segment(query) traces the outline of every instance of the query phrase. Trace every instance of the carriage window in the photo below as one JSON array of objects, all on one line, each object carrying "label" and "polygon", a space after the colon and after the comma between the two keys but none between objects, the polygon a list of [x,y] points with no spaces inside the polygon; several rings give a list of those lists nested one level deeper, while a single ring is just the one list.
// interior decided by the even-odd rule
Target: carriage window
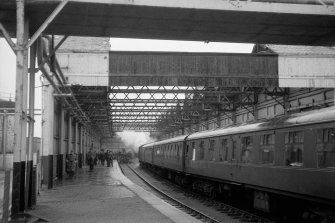
[{"label": "carriage window", "polygon": [[179,146],[177,146],[177,152],[176,156],[179,157]]},{"label": "carriage window", "polygon": [[286,145],[285,146],[285,160],[286,165],[291,166],[302,166],[303,164],[303,147],[304,135],[302,131],[297,131],[293,132],[290,132],[286,133],[285,138]]},{"label": "carriage window", "polygon": [[222,139],[221,142],[221,147],[219,151],[219,160],[222,161],[227,161],[228,159],[228,139]]},{"label": "carriage window", "polygon": [[167,151],[167,158],[170,159],[171,157],[171,150],[170,146],[168,146]]},{"label": "carriage window", "polygon": [[215,160],[215,157],[213,156],[215,147],[215,144],[216,140],[212,140],[208,141],[210,142],[208,153],[208,160]]},{"label": "carriage window", "polygon": [[199,150],[199,151],[198,155],[197,160],[203,160],[204,158],[204,141],[200,141]]},{"label": "carriage window", "polygon": [[192,142],[191,145],[192,156],[192,160],[195,161],[196,155],[195,142]]},{"label": "carriage window", "polygon": [[248,137],[242,137],[242,151],[241,158],[242,162],[246,163],[251,162],[251,158],[252,146],[253,143],[252,142],[253,138],[250,136],[246,136]]},{"label": "carriage window", "polygon": [[329,167],[335,167],[335,128],[328,128],[326,129],[319,129],[317,133],[318,133],[317,149],[318,163],[318,167],[322,168]]},{"label": "carriage window", "polygon": [[323,142],[335,142],[335,128],[329,128],[327,129],[323,129]]},{"label": "carriage window", "polygon": [[262,135],[261,138],[261,145],[273,145],[274,143],[274,135],[272,134],[264,134],[266,135]]},{"label": "carriage window", "polygon": [[233,142],[232,149],[232,153],[231,160],[235,160],[236,159],[236,155],[237,143],[234,139]]},{"label": "carriage window", "polygon": [[261,144],[260,148],[261,152],[261,163],[265,164],[268,163],[273,163],[274,161],[274,134],[266,134],[261,136]]}]

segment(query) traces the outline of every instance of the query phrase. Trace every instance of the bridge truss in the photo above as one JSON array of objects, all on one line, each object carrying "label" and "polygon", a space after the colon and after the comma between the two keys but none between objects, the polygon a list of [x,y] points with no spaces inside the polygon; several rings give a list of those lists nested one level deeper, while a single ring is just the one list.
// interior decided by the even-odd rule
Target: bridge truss
[{"label": "bridge truss", "polygon": [[253,106],[257,104],[258,94],[266,94],[275,97],[283,97],[285,94],[284,90],[275,87],[269,92],[267,88],[255,87],[208,87],[202,86],[198,87],[190,86],[122,86],[100,87],[91,87],[79,86],[73,85],[71,89],[81,108],[91,120],[91,123],[105,133],[109,132],[109,134],[126,130],[136,131],[159,132],[170,132],[186,128],[212,118],[218,117],[223,114],[228,114],[236,111],[237,108],[245,108],[254,113]]}]

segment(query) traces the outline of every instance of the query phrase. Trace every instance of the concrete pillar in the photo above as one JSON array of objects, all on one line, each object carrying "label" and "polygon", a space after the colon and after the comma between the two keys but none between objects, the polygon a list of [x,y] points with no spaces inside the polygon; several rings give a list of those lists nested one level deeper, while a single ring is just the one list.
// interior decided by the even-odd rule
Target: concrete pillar
[{"label": "concrete pillar", "polygon": [[86,162],[87,146],[87,129],[85,126],[83,129],[83,150],[84,158],[83,162],[86,166],[87,163]]},{"label": "concrete pillar", "polygon": [[[35,43],[30,49],[30,59],[29,92],[29,118],[28,141],[28,148],[26,154],[27,159],[26,168],[26,182],[25,205],[25,209],[26,209],[33,206],[32,201],[36,201],[36,197],[32,199],[33,191],[37,190],[36,189],[36,180],[38,179],[33,180],[33,175],[36,176],[36,166],[35,169],[35,173],[33,173],[33,155],[32,157],[33,150],[34,128],[34,116],[35,94],[35,74],[36,52],[36,47]],[[34,195],[36,196],[35,192]]]},{"label": "concrete pillar", "polygon": [[79,145],[78,147],[79,141],[79,127],[78,122],[79,121],[75,120],[75,127],[74,140],[75,144],[74,147],[75,147],[74,149],[74,153],[77,154],[79,153]]},{"label": "concrete pillar", "polygon": [[72,147],[72,138],[73,140],[72,135],[72,117],[73,116],[69,115],[68,120],[68,142],[66,154],[70,153],[73,148]]},{"label": "concrete pillar", "polygon": [[24,200],[25,200],[24,192],[25,188],[25,167],[26,145],[26,134],[27,122],[26,118],[27,100],[27,84],[28,62],[28,51],[25,47],[25,43],[27,42],[28,32],[28,24],[25,20],[24,7],[24,0],[17,0],[16,13],[17,19],[16,36],[17,40],[16,61],[16,76],[15,109],[15,113],[14,153],[13,173],[12,194],[12,207],[11,211],[12,215],[24,210],[25,204]]},{"label": "concrete pillar", "polygon": [[76,154],[77,158],[77,166],[79,166],[78,163],[80,154],[79,153],[79,127],[78,122],[79,121],[75,120],[74,131],[74,154]]},{"label": "concrete pillar", "polygon": [[82,168],[83,164],[83,126],[80,126],[79,131],[79,150],[78,154],[79,152],[78,167],[81,168]]},{"label": "concrete pillar", "polygon": [[54,97],[53,95],[54,91],[52,85],[50,85],[48,81],[44,80],[43,86],[42,99],[42,159],[43,179],[43,183],[48,185],[48,189],[53,187],[53,156],[54,134]]},{"label": "concrete pillar", "polygon": [[65,174],[65,156],[64,154],[66,153],[65,136],[65,127],[66,129],[65,120],[65,110],[61,104],[60,109],[60,117],[59,124],[60,122],[59,129],[60,132],[59,137],[60,137],[59,142],[59,150],[58,157],[59,155],[58,162],[58,168],[59,166],[58,175],[59,179],[63,179],[63,177]]},{"label": "concrete pillar", "polygon": [[93,148],[94,150],[93,145],[92,142],[93,144],[92,139],[92,131],[91,127],[89,127],[88,132],[88,149]]}]

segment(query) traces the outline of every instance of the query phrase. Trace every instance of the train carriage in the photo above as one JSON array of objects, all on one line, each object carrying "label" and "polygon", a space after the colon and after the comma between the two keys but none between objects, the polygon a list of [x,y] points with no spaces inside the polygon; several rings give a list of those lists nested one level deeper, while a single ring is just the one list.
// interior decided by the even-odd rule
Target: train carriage
[{"label": "train carriage", "polygon": [[256,190],[273,192],[295,197],[302,197],[314,200],[321,200],[335,203],[335,111],[332,107],[303,114],[275,119],[267,122],[263,122],[192,134],[187,139],[187,158],[185,165],[185,172],[198,176],[234,184],[239,184]]},{"label": "train carriage", "polygon": [[164,168],[180,172],[184,170],[184,145],[185,139],[188,135],[183,135],[174,138],[161,141],[155,143],[153,147],[154,155],[154,157],[153,164]]},{"label": "train carriage", "polygon": [[152,164],[153,162],[153,147],[154,143],[150,143],[140,146],[139,151],[139,159],[141,163],[143,163]]},{"label": "train carriage", "polygon": [[[230,193],[236,190],[248,193],[253,203],[254,208],[271,213],[274,206],[283,205],[290,206],[299,200],[328,205],[335,208],[335,108],[331,107],[303,113],[291,115],[260,122],[245,124],[213,130],[194,133],[187,136],[182,136],[157,142],[153,145],[153,165],[166,169],[174,170],[180,182],[184,182],[182,178],[191,179],[192,188],[209,195]],[[171,145],[183,145],[183,152],[176,153],[176,159],[171,159]]]}]

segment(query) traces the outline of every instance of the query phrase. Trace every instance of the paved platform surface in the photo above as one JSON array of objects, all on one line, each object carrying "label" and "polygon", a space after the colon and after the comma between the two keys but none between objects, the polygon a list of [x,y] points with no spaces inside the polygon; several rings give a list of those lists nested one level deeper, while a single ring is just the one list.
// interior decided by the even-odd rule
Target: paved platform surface
[{"label": "paved platform surface", "polygon": [[190,222],[199,222],[197,220],[165,202],[132,182],[123,175],[117,163],[114,160],[114,167],[98,166],[90,173],[87,168],[80,169],[72,178],[68,178],[50,190],[42,189],[41,193],[38,197],[37,208],[29,213],[43,218],[52,222],[92,222],[96,223],[105,222],[122,222],[127,223],[131,222],[142,223],[160,222],[164,223],[179,222],[185,223]]}]

